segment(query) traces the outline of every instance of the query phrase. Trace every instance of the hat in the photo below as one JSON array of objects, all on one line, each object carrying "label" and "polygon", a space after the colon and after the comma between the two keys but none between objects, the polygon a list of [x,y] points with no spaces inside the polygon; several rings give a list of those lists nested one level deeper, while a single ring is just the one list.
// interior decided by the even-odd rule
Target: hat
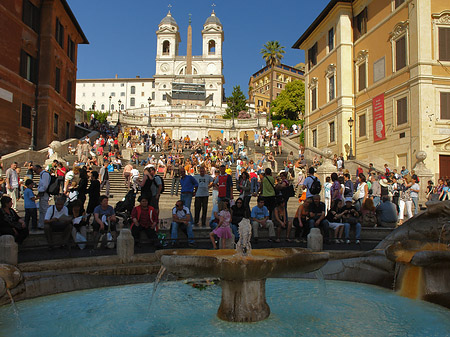
[{"label": "hat", "polygon": [[352,197],[346,197],[345,200],[345,202],[353,202],[353,201]]},{"label": "hat", "polygon": [[380,180],[380,185],[383,187],[388,187],[388,182],[386,178],[384,178]]}]

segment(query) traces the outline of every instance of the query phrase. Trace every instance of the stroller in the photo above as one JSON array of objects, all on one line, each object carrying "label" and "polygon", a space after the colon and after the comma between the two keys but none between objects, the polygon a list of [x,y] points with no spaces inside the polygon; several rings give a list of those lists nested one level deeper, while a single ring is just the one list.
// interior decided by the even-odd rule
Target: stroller
[{"label": "stroller", "polygon": [[117,202],[114,209],[117,216],[123,219],[124,227],[127,223],[129,226],[131,219],[131,212],[135,205],[136,193],[133,189],[130,189],[125,196],[121,201]]}]

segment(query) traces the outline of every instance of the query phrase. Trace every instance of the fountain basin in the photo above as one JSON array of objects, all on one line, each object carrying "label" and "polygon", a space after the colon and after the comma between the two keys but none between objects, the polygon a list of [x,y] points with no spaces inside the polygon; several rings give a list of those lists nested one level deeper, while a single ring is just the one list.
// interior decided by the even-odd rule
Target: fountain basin
[{"label": "fountain basin", "polygon": [[285,276],[292,272],[311,272],[319,269],[329,260],[329,254],[324,252],[313,252],[307,249],[299,248],[279,248],[277,249],[267,249],[253,250],[251,255],[238,255],[235,250],[219,250],[215,251],[207,250],[170,250],[161,252],[161,262],[168,271],[183,277],[212,277],[221,279],[222,294],[221,301],[217,314],[221,320],[236,322],[254,322],[266,319],[271,313],[265,297],[265,283],[267,277]]}]

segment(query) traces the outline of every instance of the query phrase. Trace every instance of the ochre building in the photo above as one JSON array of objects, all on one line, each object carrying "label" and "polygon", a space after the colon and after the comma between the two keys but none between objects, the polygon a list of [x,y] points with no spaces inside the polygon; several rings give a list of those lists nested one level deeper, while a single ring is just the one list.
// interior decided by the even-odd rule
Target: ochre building
[{"label": "ochre building", "polygon": [[[403,165],[410,169],[415,166],[417,152],[423,150],[428,156],[424,163],[436,176],[450,176],[450,2],[439,0],[332,0],[292,47],[305,50],[306,68],[305,78],[306,96],[306,125],[305,142],[307,147],[321,149],[328,147],[335,153],[349,154],[350,136],[352,141],[352,153],[360,160],[381,166],[385,163],[397,169]],[[351,136],[349,122],[350,117],[354,121]]]},{"label": "ochre building", "polygon": [[34,144],[37,149],[46,147],[52,140],[63,140],[73,136],[75,121],[75,91],[77,64],[77,46],[88,42],[66,0],[5,0],[0,2],[0,113],[1,117],[0,130],[0,154],[28,148],[31,143],[33,124],[34,126]]}]

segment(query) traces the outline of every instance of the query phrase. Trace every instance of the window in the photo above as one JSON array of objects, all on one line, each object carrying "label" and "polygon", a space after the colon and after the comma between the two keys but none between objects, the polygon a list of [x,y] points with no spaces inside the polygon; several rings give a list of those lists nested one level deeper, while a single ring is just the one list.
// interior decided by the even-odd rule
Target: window
[{"label": "window", "polygon": [[163,94],[162,99],[162,100],[166,100],[166,94]]},{"label": "window", "polygon": [[439,27],[439,60],[444,61],[450,61],[450,28],[444,27]]},{"label": "window", "polygon": [[374,61],[373,68],[373,81],[374,83],[384,78],[385,76],[385,58],[383,55],[383,57],[375,62]]},{"label": "window", "polygon": [[400,6],[406,1],[404,0],[395,0],[394,3],[395,9],[396,9]]},{"label": "window", "polygon": [[216,45],[214,40],[210,40],[208,43],[208,54],[210,55],[214,55],[215,53],[215,51]]},{"label": "window", "polygon": [[67,54],[71,61],[73,62],[75,57],[75,44],[69,36],[68,38],[68,45]]},{"label": "window", "polygon": [[311,89],[311,111],[313,111],[317,109],[317,88],[315,87]]},{"label": "window", "polygon": [[144,87],[144,83],[142,83],[142,87]]},{"label": "window", "polygon": [[333,100],[335,97],[335,76],[333,75],[328,78],[329,96],[329,101]]},{"label": "window", "polygon": [[155,100],[155,92],[152,92],[152,100]]},{"label": "window", "polygon": [[155,88],[155,82],[152,82],[152,88]]},{"label": "window", "polygon": [[37,83],[37,71],[38,69],[37,64],[37,60],[30,55],[25,52],[26,51],[21,50],[20,69],[20,75],[24,78],[34,83]]},{"label": "window", "polygon": [[366,136],[366,114],[363,114],[358,117],[359,133],[359,137],[363,137]]},{"label": "window", "polygon": [[105,92],[102,92],[102,97],[106,96],[105,95]]},{"label": "window", "polygon": [[364,62],[358,66],[358,91],[360,91],[366,88],[366,62]]},{"label": "window", "polygon": [[86,95],[87,94],[83,92],[82,95],[82,97],[85,97]]},{"label": "window", "polygon": [[60,68],[56,67],[55,70],[55,92],[56,90],[59,94],[60,92]]},{"label": "window", "polygon": [[92,97],[95,97],[95,92],[92,92]]},{"label": "window", "polygon": [[406,66],[407,62],[406,55],[407,55],[406,50],[406,35],[402,36],[402,37],[395,41],[395,70],[398,71]]},{"label": "window", "polygon": [[25,24],[31,28],[36,32],[38,32],[39,28],[39,9],[30,2],[30,0],[24,0],[23,7],[23,15],[22,19]]},{"label": "window", "polygon": [[68,139],[70,138],[70,123],[68,122],[66,122],[66,127],[65,138]]},{"label": "window", "polygon": [[105,105],[103,104],[101,104],[101,110],[105,110]]},{"label": "window", "polygon": [[125,92],[121,92],[120,95],[122,97],[124,97],[125,96]]},{"label": "window", "polygon": [[70,103],[72,103],[72,81],[69,81],[68,79],[67,84],[67,101]]},{"label": "window", "polygon": [[357,40],[367,32],[367,7],[365,7],[354,19],[354,38],[355,42]]},{"label": "window", "polygon": [[258,100],[258,107],[264,106],[263,105],[263,101],[262,100]]},{"label": "window", "polygon": [[141,92],[141,96],[143,97],[145,93],[143,92]]},{"label": "window", "polygon": [[266,106],[267,108],[270,107],[270,102],[266,102]]},{"label": "window", "polygon": [[105,84],[103,82],[102,87],[105,87]]},{"label": "window", "polygon": [[131,86],[131,94],[135,94],[136,88],[135,90],[135,86]]},{"label": "window", "polygon": [[135,98],[134,97],[130,99],[130,106],[134,107],[135,105]]},{"label": "window", "polygon": [[55,113],[54,115],[53,126],[53,132],[54,134],[58,134],[58,127],[59,119],[59,115]]},{"label": "window", "polygon": [[396,104],[397,112],[397,125],[401,125],[407,123],[408,119],[407,118],[407,98],[405,97],[402,98],[397,100]]},{"label": "window", "polygon": [[328,32],[328,48],[329,52],[333,50],[334,48],[334,28],[331,28]]},{"label": "window", "polygon": [[440,95],[440,119],[449,120],[450,118],[450,92],[441,92]]},{"label": "window", "polygon": [[120,85],[121,87],[125,87],[123,86],[126,84],[122,83]]},{"label": "window", "polygon": [[124,110],[124,104],[121,104],[121,110]]},{"label": "window", "polygon": [[317,147],[317,129],[316,129],[312,131],[312,139],[313,147]]},{"label": "window", "polygon": [[82,110],[85,110],[85,104],[82,104]]},{"label": "window", "polygon": [[169,55],[170,53],[170,42],[166,40],[166,41],[163,42],[163,55]]},{"label": "window", "polygon": [[281,83],[277,83],[277,88],[282,89],[282,84]]},{"label": "window", "polygon": [[21,126],[27,128],[31,129],[31,107],[25,104],[22,104],[22,111],[21,122]]},{"label": "window", "polygon": [[318,51],[317,42],[308,50],[308,68],[310,69],[317,64],[317,55]]},{"label": "window", "polygon": [[329,123],[329,142],[331,143],[335,142],[336,138],[335,140],[335,123],[334,121]]},{"label": "window", "polygon": [[111,104],[111,110],[114,110],[114,104]]},{"label": "window", "polygon": [[115,92],[111,92],[110,96],[115,97]]},{"label": "window", "polygon": [[63,48],[64,42],[64,28],[58,18],[56,18],[56,23],[55,38],[59,45]]}]

